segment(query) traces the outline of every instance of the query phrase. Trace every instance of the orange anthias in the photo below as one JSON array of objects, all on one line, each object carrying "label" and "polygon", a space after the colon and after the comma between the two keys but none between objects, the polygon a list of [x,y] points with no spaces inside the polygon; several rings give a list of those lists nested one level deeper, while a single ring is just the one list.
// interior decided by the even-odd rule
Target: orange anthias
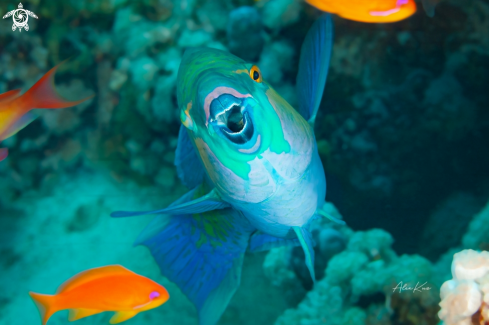
[{"label": "orange anthias", "polygon": [[133,317],[140,312],[155,308],[166,302],[169,298],[169,294],[165,288],[152,280],[137,274],[119,265],[112,265],[87,270],[76,275],[60,286],[55,295],[47,295],[30,292],[30,295],[36,304],[41,315],[43,325],[47,323],[48,319],[57,311],[69,309],[69,320],[73,321],[106,311],[116,311],[109,324],[117,324]]},{"label": "orange anthias", "polygon": [[[70,107],[79,104],[93,96],[77,101],[67,101],[57,94],[54,85],[54,75],[59,65],[49,71],[31,88],[24,94],[20,96],[20,89],[9,91],[0,95],[0,142],[17,133],[35,119],[35,116],[28,112],[32,109],[41,108],[54,109]],[[4,148],[0,148],[0,162],[7,157],[8,151]]]},{"label": "orange anthias", "polygon": [[414,0],[329,0],[305,0],[310,4],[323,11],[329,12],[351,20],[369,23],[385,23],[396,22],[408,18],[416,12],[416,5]]}]

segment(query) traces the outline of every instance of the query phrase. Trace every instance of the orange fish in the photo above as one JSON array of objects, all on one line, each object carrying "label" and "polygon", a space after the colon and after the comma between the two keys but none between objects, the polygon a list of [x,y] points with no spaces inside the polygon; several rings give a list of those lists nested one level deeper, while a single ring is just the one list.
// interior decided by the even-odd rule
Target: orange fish
[{"label": "orange fish", "polygon": [[370,23],[385,23],[396,22],[408,18],[416,12],[416,5],[414,0],[305,0],[311,5],[323,11],[332,13],[344,18],[356,21]]},{"label": "orange fish", "polygon": [[[79,104],[93,96],[77,101],[68,101],[59,96],[54,87],[54,75],[59,65],[49,71],[33,86],[25,94],[21,95],[19,89],[0,94],[0,141],[4,140],[17,133],[35,119],[35,116],[28,112],[32,109],[37,108],[44,108],[53,109],[70,107]],[[6,158],[8,154],[7,148],[0,148],[0,161]]]},{"label": "orange fish", "polygon": [[48,295],[28,292],[37,306],[41,315],[43,325],[47,323],[48,319],[57,311],[69,309],[69,320],[73,321],[106,311],[112,311],[116,312],[110,320],[110,324],[117,324],[133,317],[140,312],[155,308],[166,302],[169,298],[169,294],[165,288],[152,280],[137,274],[119,265],[109,265],[84,271],[74,276],[59,287],[55,295]]}]

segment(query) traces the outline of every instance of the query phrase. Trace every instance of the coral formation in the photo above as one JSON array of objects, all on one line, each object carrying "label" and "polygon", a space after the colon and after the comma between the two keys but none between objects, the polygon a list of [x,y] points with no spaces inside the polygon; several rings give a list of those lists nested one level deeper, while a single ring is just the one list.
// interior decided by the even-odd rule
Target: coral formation
[{"label": "coral formation", "polygon": [[[438,292],[433,266],[427,259],[417,255],[406,255],[398,256],[392,249],[393,237],[381,229],[355,232],[345,226],[332,225],[339,228],[338,232],[345,234],[343,238],[347,240],[346,248],[329,259],[323,277],[317,284],[294,309],[289,309],[276,321],[275,325],[302,324],[378,324],[394,324],[396,319],[406,321],[407,324],[436,324],[434,315],[437,310]],[[297,288],[297,276],[290,264],[293,260],[290,253],[291,248],[278,248],[270,251],[264,263],[265,275],[274,280],[273,284],[281,287],[288,297],[293,297],[293,293],[303,296],[304,288]],[[334,229],[322,224],[322,229]],[[337,213],[334,207],[330,206],[330,211]],[[318,250],[319,259],[324,250]],[[288,299],[293,306],[296,301]]]},{"label": "coral formation", "polygon": [[488,276],[489,268],[489,252],[485,251],[479,252],[469,249],[467,249],[453,255],[452,272],[453,279],[447,281],[441,286],[440,293],[442,299],[440,303],[441,309],[438,314],[445,325],[460,325],[483,324],[489,321],[489,280]]},{"label": "coral formation", "polygon": [[[328,181],[328,198],[343,212],[348,228],[319,218],[310,226],[315,242],[317,284],[314,288],[304,264],[302,250],[292,247],[275,248],[268,254],[246,256],[242,285],[222,319],[221,324],[436,324],[439,299],[437,291],[442,285],[442,311],[439,315],[448,324],[486,316],[485,283],[472,279],[449,278],[453,254],[464,249],[489,250],[489,204],[474,216],[488,198],[489,158],[487,150],[489,107],[487,88],[489,81],[489,4],[485,1],[443,0],[432,20],[421,14],[392,25],[367,25],[335,18],[335,42],[324,99],[316,121],[316,138]],[[38,319],[25,292],[34,289],[46,293],[55,281],[90,267],[118,261],[165,284],[172,297],[168,305],[131,323],[196,324],[195,310],[174,285],[162,278],[147,251],[132,248],[132,240],[147,221],[143,219],[117,225],[107,218],[113,208],[160,208],[185,191],[177,178],[174,163],[179,121],[174,87],[181,58],[187,46],[206,46],[229,51],[259,65],[264,79],[294,107],[298,107],[295,91],[299,50],[309,26],[321,13],[301,0],[151,0],[35,1],[23,4],[39,16],[39,20],[31,19],[29,32],[13,33],[6,19],[0,25],[0,92],[32,86],[48,69],[65,59],[70,58],[55,77],[58,90],[69,99],[97,96],[78,107],[57,111],[39,112],[39,118],[15,136],[1,142],[11,155],[0,164],[0,267],[4,281],[0,282],[0,324],[34,324]],[[401,282],[409,287],[425,282],[430,291],[392,290]],[[17,3],[1,2],[0,13],[17,8]],[[342,219],[332,203],[325,208],[330,215]],[[107,316],[102,314],[92,320],[104,324]]]}]

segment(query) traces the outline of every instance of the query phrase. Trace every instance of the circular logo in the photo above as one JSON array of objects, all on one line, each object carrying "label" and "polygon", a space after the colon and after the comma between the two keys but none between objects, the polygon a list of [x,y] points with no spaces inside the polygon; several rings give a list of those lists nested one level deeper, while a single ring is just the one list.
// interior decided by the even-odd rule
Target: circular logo
[{"label": "circular logo", "polygon": [[17,9],[14,14],[13,17],[14,24],[19,27],[22,27],[26,25],[28,21],[28,17],[27,12],[23,9]]}]

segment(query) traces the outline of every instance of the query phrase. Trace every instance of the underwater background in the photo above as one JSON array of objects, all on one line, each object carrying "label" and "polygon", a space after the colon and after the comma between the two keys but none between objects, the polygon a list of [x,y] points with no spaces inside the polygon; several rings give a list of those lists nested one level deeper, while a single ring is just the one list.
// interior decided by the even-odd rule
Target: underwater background
[{"label": "underwater background", "polygon": [[[159,308],[139,314],[124,324],[198,324],[195,308],[172,282],[163,277],[146,247],[133,247],[134,239],[154,216],[117,220],[108,216],[115,210],[147,210],[165,207],[187,191],[177,177],[174,161],[180,120],[177,109],[175,83],[182,54],[187,47],[204,46],[225,50],[259,66],[263,76],[292,106],[297,107],[295,84],[301,45],[309,28],[322,12],[300,0],[85,0],[36,0],[23,2],[24,8],[36,13],[39,19],[29,19],[30,31],[13,32],[11,19],[0,20],[0,93],[19,88],[27,90],[51,67],[70,58],[56,73],[56,84],[61,94],[72,100],[97,95],[72,109],[38,110],[39,118],[17,134],[1,143],[10,150],[8,158],[0,163],[0,325],[40,324],[39,313],[27,292],[53,293],[62,282],[85,269],[112,264],[122,265],[167,287],[171,299]],[[346,221],[346,227],[323,219],[312,226],[315,241],[317,286],[313,289],[301,248],[281,247],[264,253],[246,254],[240,286],[218,324],[274,324],[278,325],[353,324],[439,324],[440,285],[451,277],[450,264],[454,253],[466,248],[489,251],[489,0],[447,0],[440,3],[433,18],[429,18],[418,3],[418,12],[406,20],[389,24],[366,24],[334,16],[334,44],[327,83],[315,127],[318,148],[326,175],[329,213]],[[392,292],[398,282],[425,283],[432,289],[421,292]],[[107,324],[111,314],[103,313],[79,320],[76,324]],[[52,315],[49,325],[68,324],[66,310]],[[0,15],[17,8],[18,2],[0,0]]]}]

